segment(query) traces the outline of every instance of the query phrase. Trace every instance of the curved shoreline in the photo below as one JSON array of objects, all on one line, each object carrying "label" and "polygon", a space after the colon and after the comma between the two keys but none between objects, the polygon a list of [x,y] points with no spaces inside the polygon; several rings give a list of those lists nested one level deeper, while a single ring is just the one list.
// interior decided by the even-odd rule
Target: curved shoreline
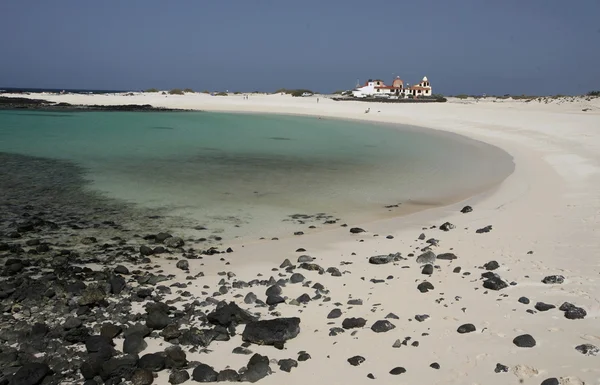
[{"label": "curved shoreline", "polygon": [[[459,134],[497,146],[514,158],[515,170],[502,184],[482,195],[449,206],[370,224],[362,234],[352,234],[345,228],[272,242],[246,243],[224,258],[189,259],[190,273],[177,269],[175,259],[153,258],[163,272],[175,276],[171,282],[188,282],[187,276],[203,272],[202,278],[186,288],[194,298],[205,298],[203,284],[215,291],[221,284],[224,270],[234,272],[237,279],[247,281],[258,277],[290,278],[280,264],[286,258],[295,263],[299,255],[308,254],[321,266],[338,268],[342,276],[299,270],[311,284],[287,284],[283,290],[289,301],[275,308],[279,317],[302,317],[302,332],[281,351],[263,346],[252,346],[252,351],[274,358],[287,358],[299,351],[308,351],[313,359],[301,363],[290,375],[279,372],[265,378],[261,383],[362,383],[369,372],[382,382],[391,384],[390,369],[401,365],[407,369],[400,379],[405,383],[463,384],[466,377],[472,382],[497,385],[520,381],[533,385],[553,376],[568,384],[593,383],[600,376],[595,357],[585,357],[574,346],[586,343],[600,346],[600,330],[596,322],[600,314],[599,252],[600,202],[597,195],[600,185],[600,99],[591,113],[581,111],[582,104],[541,104],[518,102],[449,103],[426,105],[385,105],[365,115],[364,108],[348,101],[341,106],[323,98],[319,101],[279,96],[251,96],[249,103],[241,98],[217,99],[200,95],[162,100],[143,95],[138,97],[78,96],[98,104],[135,100],[140,104],[192,107],[215,111],[251,110],[275,113],[286,111],[306,115],[339,117],[421,126]],[[378,334],[365,328],[335,336],[328,335],[330,321],[337,327],[341,320],[328,320],[327,313],[335,307],[343,309],[344,317],[364,317],[371,324],[393,311],[399,319],[391,319],[397,330]],[[231,338],[235,343],[213,343],[210,354],[188,353],[188,357],[222,370],[225,362],[235,369],[246,364],[248,358],[230,353],[236,342],[241,342],[239,335]],[[438,254],[452,252],[457,260],[436,260],[433,275],[424,275],[413,257],[429,246]],[[577,320],[566,319],[560,310],[537,311],[533,308],[537,301],[559,306],[566,301],[586,309],[587,317]],[[495,260],[500,266],[491,272],[499,274],[508,285],[499,292],[482,285],[481,273],[489,271],[482,265]],[[304,306],[293,306],[290,301],[306,292],[312,293],[315,281],[325,286],[331,302],[316,298]],[[400,252],[405,259],[382,266],[368,263],[369,256]],[[264,288],[257,286],[247,289],[230,288],[219,300],[235,301],[248,308],[234,296],[252,290],[264,299]],[[538,345],[528,350],[514,346],[513,337],[531,333]],[[395,339],[408,336],[421,345],[392,348]],[[542,283],[544,276],[563,274],[565,283],[552,285]],[[359,354],[367,359],[362,367],[349,367],[348,357]],[[477,331],[467,335],[456,332],[460,324],[473,324]],[[422,233],[439,241],[439,246],[430,246],[417,237]],[[276,316],[266,308],[249,307],[266,319]],[[425,280],[436,288],[425,294],[415,288]],[[161,339],[152,339],[148,351],[162,351]],[[473,206],[473,213],[463,214],[458,211],[464,203]],[[457,226],[447,232],[438,228],[446,220]],[[508,373],[495,373],[496,363],[508,366]],[[475,230],[492,224],[493,230],[479,235]],[[347,305],[349,299],[361,298],[365,305]],[[156,381],[166,383],[168,374],[162,371]],[[425,322],[415,321],[415,315],[429,315]],[[428,367],[433,361],[441,365],[439,371]],[[531,299],[531,305],[518,301],[522,296]]]}]

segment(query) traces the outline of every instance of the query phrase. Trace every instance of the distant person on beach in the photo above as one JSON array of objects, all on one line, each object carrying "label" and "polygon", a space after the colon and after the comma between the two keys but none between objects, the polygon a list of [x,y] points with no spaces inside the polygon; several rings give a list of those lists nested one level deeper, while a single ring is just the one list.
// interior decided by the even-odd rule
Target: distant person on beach
[{"label": "distant person on beach", "polygon": [[317,103],[319,103],[319,98],[317,96]]}]

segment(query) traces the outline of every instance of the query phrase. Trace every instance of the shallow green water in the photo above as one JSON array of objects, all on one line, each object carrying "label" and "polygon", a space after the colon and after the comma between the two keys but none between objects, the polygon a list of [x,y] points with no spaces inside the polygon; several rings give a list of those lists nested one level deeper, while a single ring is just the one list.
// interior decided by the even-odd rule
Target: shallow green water
[{"label": "shallow green water", "polygon": [[84,168],[90,189],[110,197],[150,208],[162,208],[171,214],[193,219],[197,224],[228,231],[235,235],[264,235],[287,231],[285,219],[291,214],[327,213],[348,221],[378,218],[388,212],[382,206],[412,201],[443,202],[450,197],[463,196],[481,190],[502,179],[512,171],[512,162],[509,156],[493,147],[458,137],[410,127],[393,128],[356,122],[305,117],[194,112],[169,113],[91,112],[65,113],[0,111],[0,151],[70,161]]}]

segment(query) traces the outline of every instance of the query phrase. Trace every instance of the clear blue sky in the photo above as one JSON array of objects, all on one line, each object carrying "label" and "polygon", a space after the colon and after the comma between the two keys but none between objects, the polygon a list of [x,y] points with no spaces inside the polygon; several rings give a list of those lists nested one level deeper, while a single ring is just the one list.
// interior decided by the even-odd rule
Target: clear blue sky
[{"label": "clear blue sky", "polygon": [[577,94],[600,88],[600,0],[181,0],[173,1],[151,0],[0,0],[0,86],[96,89],[193,88],[197,90],[272,91],[281,87],[330,91],[353,88],[357,79],[381,78],[389,82],[395,74],[411,84],[427,74],[436,92],[451,94],[465,93],[472,94]]}]

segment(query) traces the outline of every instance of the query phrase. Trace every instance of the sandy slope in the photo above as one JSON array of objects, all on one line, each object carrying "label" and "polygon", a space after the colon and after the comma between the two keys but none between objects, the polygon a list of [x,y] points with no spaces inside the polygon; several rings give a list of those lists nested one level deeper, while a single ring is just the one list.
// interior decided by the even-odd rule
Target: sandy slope
[{"label": "sandy slope", "polygon": [[[202,286],[209,284],[208,295],[218,290],[219,271],[233,271],[238,279],[248,281],[263,273],[263,278],[285,272],[270,271],[288,257],[294,262],[300,254],[310,254],[322,267],[337,266],[344,274],[340,278],[299,270],[309,280],[323,284],[330,291],[331,302],[313,301],[305,306],[282,305],[275,309],[284,315],[300,315],[303,329],[299,337],[288,342],[286,350],[254,346],[250,349],[273,358],[296,358],[299,351],[306,350],[312,357],[290,373],[276,373],[260,382],[266,384],[307,384],[360,384],[370,381],[366,374],[373,373],[377,383],[428,384],[518,384],[539,384],[547,377],[562,377],[563,384],[600,384],[600,356],[584,356],[573,348],[586,342],[600,347],[600,261],[600,100],[570,102],[464,101],[453,100],[444,104],[411,104],[399,105],[333,101],[326,98],[296,98],[278,95],[251,95],[248,101],[239,96],[215,97],[199,94],[166,97],[158,94],[137,94],[133,96],[88,96],[76,95],[42,96],[49,100],[81,104],[145,104],[216,111],[242,111],[303,114],[416,125],[460,134],[501,147],[515,158],[516,170],[498,189],[456,205],[389,220],[361,225],[368,232],[353,236],[344,228],[274,241],[237,245],[233,254],[226,256],[231,266],[215,257],[189,263],[191,275],[202,271],[207,276],[186,289],[203,299]],[[425,243],[416,239],[421,232],[440,241],[434,252],[454,252],[459,258],[451,262],[439,260],[432,277],[423,276],[414,258],[387,265],[369,265],[368,256],[393,252],[418,254]],[[227,364],[238,370],[249,358],[229,353],[242,342],[239,336],[228,342],[214,342],[210,348],[214,353],[187,355],[223,370]],[[481,266],[494,259],[501,265],[497,271],[505,281],[518,283],[501,291],[485,290],[480,279]],[[586,319],[568,321],[558,309],[532,314],[525,312],[539,301],[559,306],[566,300],[587,310]],[[368,326],[352,336],[350,331],[334,337],[328,336],[330,326],[340,326],[344,317],[366,317]],[[368,327],[391,312],[399,316],[399,320],[389,319],[397,328],[386,333],[374,333]],[[532,349],[519,348],[512,344],[513,337],[526,333],[533,335],[538,345]],[[290,299],[315,290],[290,283],[283,291]],[[560,273],[567,279],[563,285],[542,285],[542,277]],[[264,286],[240,290],[232,289],[223,299],[252,291],[264,300]],[[175,261],[163,261],[164,270],[175,273],[182,282],[188,274],[175,268]],[[436,287],[432,292],[421,294],[415,287],[425,279]],[[463,323],[475,324],[476,332],[458,335],[456,329]],[[342,318],[327,321],[327,313],[336,306],[344,311]],[[345,360],[355,355],[365,356],[366,362],[355,368]],[[449,221],[457,227],[448,232],[427,228]],[[497,362],[512,368],[510,373],[494,373]],[[350,297],[364,300],[362,307],[345,305]],[[399,365],[408,371],[396,377],[387,372]],[[392,348],[394,342],[411,336],[408,346]],[[475,230],[493,224],[491,233],[476,235]],[[416,314],[427,314],[431,317],[421,324],[413,319]],[[467,203],[475,209],[467,215],[458,211]],[[528,306],[516,301],[522,295],[532,300]],[[158,383],[165,383],[169,373],[160,373]],[[269,317],[266,308],[249,308]],[[433,361],[441,365],[439,371],[428,367]],[[461,274],[451,272],[455,266],[462,266]],[[385,283],[371,283],[372,278],[384,279]],[[294,252],[299,246],[308,250],[304,253]],[[340,261],[352,261],[351,265],[340,265]],[[410,346],[417,339],[419,347]]]}]

